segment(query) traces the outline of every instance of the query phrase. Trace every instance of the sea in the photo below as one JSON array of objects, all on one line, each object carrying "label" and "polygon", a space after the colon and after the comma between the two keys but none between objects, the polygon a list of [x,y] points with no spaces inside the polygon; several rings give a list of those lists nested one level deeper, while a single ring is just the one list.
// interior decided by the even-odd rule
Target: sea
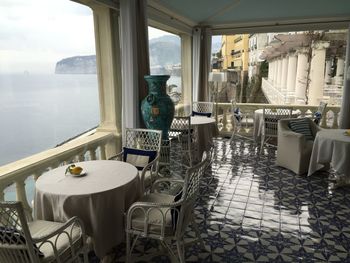
[{"label": "sea", "polygon": [[[97,75],[79,74],[50,74],[46,75],[30,74],[0,74],[0,166],[29,156],[54,147],[62,142],[94,127],[99,124],[99,100],[97,79]],[[27,198],[31,204],[34,194],[34,185],[33,178],[29,177],[26,182]],[[5,200],[15,200],[15,193],[14,186],[10,186],[5,191]]]},{"label": "sea", "polygon": [[[93,74],[48,74],[44,75],[24,73],[25,74],[0,74],[0,166],[4,165],[54,147],[59,144],[98,125],[100,121],[99,108],[99,101],[97,75]],[[26,186],[27,198],[31,204],[34,194],[34,185],[33,178],[29,177],[26,182]],[[11,186],[5,190],[5,200],[15,200],[15,193],[14,186]],[[181,77],[172,77],[168,80],[168,84],[175,84],[179,87],[177,91],[180,91]]]}]

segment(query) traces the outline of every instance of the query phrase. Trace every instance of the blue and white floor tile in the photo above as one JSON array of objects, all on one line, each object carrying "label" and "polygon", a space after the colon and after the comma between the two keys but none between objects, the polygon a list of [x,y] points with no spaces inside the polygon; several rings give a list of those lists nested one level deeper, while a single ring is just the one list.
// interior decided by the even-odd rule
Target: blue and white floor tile
[{"label": "blue and white floor tile", "polygon": [[[194,211],[201,234],[208,251],[204,251],[196,244],[186,247],[186,262],[350,262],[350,188],[341,188],[334,190],[329,190],[328,172],[321,172],[311,177],[298,176],[283,168],[275,165],[276,153],[276,148],[272,146],[265,148],[263,154],[259,155],[259,149],[252,140],[237,136],[231,145],[228,139],[220,138],[215,140],[213,160],[211,166],[207,169],[200,189],[201,193]],[[166,255],[155,255],[158,251],[158,244],[154,241],[143,240],[138,243],[134,251],[134,256],[148,255],[148,260],[140,260],[135,262],[172,262]],[[125,244],[121,244],[116,251],[115,262],[123,262],[125,253]],[[189,226],[188,233],[189,239],[195,235],[193,231]]]}]

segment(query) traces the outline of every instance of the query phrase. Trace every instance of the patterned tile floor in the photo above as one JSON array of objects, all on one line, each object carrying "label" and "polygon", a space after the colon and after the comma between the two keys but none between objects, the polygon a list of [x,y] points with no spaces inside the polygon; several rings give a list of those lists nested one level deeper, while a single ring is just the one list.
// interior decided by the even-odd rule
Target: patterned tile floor
[{"label": "patterned tile floor", "polygon": [[[272,146],[265,149],[263,154],[258,154],[259,150],[252,140],[237,136],[234,142],[230,145],[228,139],[220,138],[216,140],[212,165],[207,169],[201,187],[201,193],[195,209],[196,218],[208,251],[202,251],[196,244],[186,248],[186,262],[350,262],[350,189],[342,189],[330,190],[327,177],[330,173],[322,172],[309,178],[298,176],[291,172],[275,165],[276,148]],[[141,241],[136,248],[133,255],[149,255],[148,259],[136,262],[171,262],[167,256],[152,256],[157,250],[157,242]],[[115,262],[123,262],[125,250],[125,244],[121,244],[116,251]],[[194,236],[193,231],[189,228],[188,237]]]}]

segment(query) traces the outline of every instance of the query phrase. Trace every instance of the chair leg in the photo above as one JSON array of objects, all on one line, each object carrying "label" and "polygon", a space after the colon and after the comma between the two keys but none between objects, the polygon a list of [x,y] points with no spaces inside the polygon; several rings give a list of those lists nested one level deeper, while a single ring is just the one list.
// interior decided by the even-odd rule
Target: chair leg
[{"label": "chair leg", "polygon": [[179,260],[180,263],[185,263],[185,259],[184,252],[185,254],[184,246],[180,243],[184,243],[179,240],[176,240],[177,252],[178,252]]}]

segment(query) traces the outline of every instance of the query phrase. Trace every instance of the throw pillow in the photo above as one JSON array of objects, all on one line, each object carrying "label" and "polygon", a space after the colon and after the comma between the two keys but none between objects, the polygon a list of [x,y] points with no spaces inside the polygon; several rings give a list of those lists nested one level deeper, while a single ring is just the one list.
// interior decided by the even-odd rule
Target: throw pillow
[{"label": "throw pillow", "polygon": [[305,136],[306,140],[314,140],[314,137],[312,133],[310,125],[307,119],[300,119],[298,120],[292,120],[289,122],[289,126],[292,131],[303,134]]},{"label": "throw pillow", "polygon": [[123,150],[123,161],[131,164],[135,166],[138,170],[142,170],[146,165],[155,159],[157,155],[157,151],[149,150],[143,150],[132,148],[124,147]]},{"label": "throw pillow", "polygon": [[[26,244],[26,240],[22,232],[17,229],[13,227],[10,227],[0,226],[0,243],[4,244],[15,245],[24,245]],[[44,255],[39,249],[36,244],[33,244],[34,251],[37,256],[40,257],[44,257]]]},{"label": "throw pillow", "polygon": [[211,113],[206,113],[200,112],[192,111],[192,116],[202,116],[211,117]]},{"label": "throw pillow", "polygon": [[[176,230],[176,227],[178,218],[181,208],[181,206],[177,206],[177,207],[171,209],[172,225],[174,230]],[[174,198],[174,202],[179,202],[177,201],[181,200],[182,196],[182,191],[180,191]]]}]

